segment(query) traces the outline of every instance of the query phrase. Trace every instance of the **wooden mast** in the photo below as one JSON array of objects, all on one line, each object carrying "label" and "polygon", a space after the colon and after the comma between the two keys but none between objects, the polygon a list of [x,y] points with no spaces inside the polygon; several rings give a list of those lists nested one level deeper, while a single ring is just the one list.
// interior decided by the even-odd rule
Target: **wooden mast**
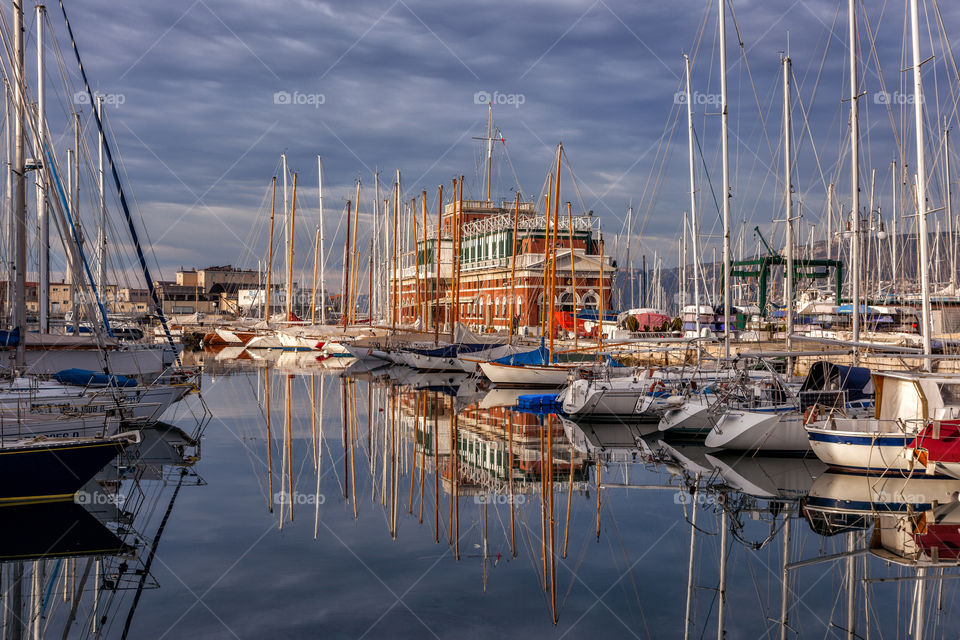
[{"label": "wooden mast", "polygon": [[512,345],[514,333],[514,325],[516,294],[516,258],[520,195],[517,191],[516,199],[512,240],[511,263],[511,289],[509,305],[509,331],[508,344]]},{"label": "wooden mast", "polygon": [[289,237],[288,258],[287,281],[286,285],[287,291],[287,322],[291,321],[293,306],[293,272],[295,221],[296,198],[297,182],[297,173],[293,173],[293,195],[291,203],[291,211],[289,225]]},{"label": "wooden mast", "polygon": [[272,192],[268,250],[268,259],[266,279],[266,288],[264,306],[265,311],[264,315],[269,327],[270,314],[271,292],[271,280],[273,257],[274,229],[275,213],[276,187],[276,175],[272,180]]},{"label": "wooden mast", "polygon": [[351,201],[348,200],[346,204],[347,223],[346,228],[347,235],[344,250],[344,261],[343,268],[341,300],[341,318],[343,327],[345,332],[348,325],[348,311],[347,307],[349,296],[349,286],[350,254],[349,249],[350,243],[351,221]]},{"label": "wooden mast", "polygon": [[[549,317],[549,363],[553,362],[555,323],[554,313],[555,313],[557,257],[557,232],[559,211],[560,183],[562,144],[559,143],[557,153],[557,169],[554,190],[553,205],[554,209],[553,234],[551,242],[551,250],[552,254],[551,263]],[[551,213],[547,211],[548,218]]]},{"label": "wooden mast", "polygon": [[568,212],[568,230],[570,250],[571,272],[573,312],[574,346],[574,351],[578,350],[578,334],[577,311],[577,288],[575,262],[573,251],[574,243],[574,238],[572,214],[572,205],[568,200],[567,204]]},{"label": "wooden mast", "polygon": [[[426,201],[427,193],[424,189],[421,195],[421,203],[423,222],[423,264],[424,272],[423,276],[424,282],[424,287],[422,305],[423,308],[421,317],[423,320],[423,330],[428,330],[428,326],[426,320],[428,316],[429,300],[429,285],[426,256],[428,239],[427,230],[427,205]],[[418,271],[418,279],[419,277],[419,269]]]},{"label": "wooden mast", "polygon": [[546,335],[547,327],[545,323],[546,319],[546,315],[544,311],[548,304],[547,300],[549,292],[548,285],[549,281],[550,237],[550,217],[553,173],[548,175],[547,193],[545,199],[545,229],[544,248],[543,253],[544,259],[541,302],[539,310],[540,320],[540,334],[541,338]]},{"label": "wooden mast", "polygon": [[413,227],[413,258],[415,289],[415,298],[413,308],[414,309],[413,316],[418,315],[421,307],[421,292],[419,272],[419,265],[416,248],[416,242],[418,234],[416,210],[416,201],[413,197],[411,200],[411,215]]}]

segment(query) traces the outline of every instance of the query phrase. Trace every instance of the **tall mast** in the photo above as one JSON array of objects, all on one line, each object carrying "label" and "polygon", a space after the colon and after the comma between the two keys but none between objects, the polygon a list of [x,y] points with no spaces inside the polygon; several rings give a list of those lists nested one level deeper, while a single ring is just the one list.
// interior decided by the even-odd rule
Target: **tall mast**
[{"label": "tall mast", "polygon": [[390,288],[391,294],[390,298],[391,310],[391,317],[392,329],[396,329],[398,310],[398,304],[399,288],[397,280],[397,239],[399,196],[399,184],[395,181],[394,186],[393,219],[393,229],[391,246],[392,252],[391,263],[392,261],[392,275]]},{"label": "tall mast", "polygon": [[[104,134],[101,128],[98,134],[98,187],[99,211],[97,253],[98,261],[97,285],[101,296],[106,296],[106,253],[107,241],[106,218],[104,154]],[[99,118],[103,123],[103,96],[97,96],[95,106]],[[79,148],[77,152],[79,158]]]},{"label": "tall mast", "polygon": [[856,0],[848,0],[849,75],[851,85],[850,102],[850,138],[851,160],[851,207],[852,211],[851,230],[850,267],[852,283],[852,318],[853,364],[857,365],[859,357],[860,323],[860,270],[859,266],[860,224],[859,146],[859,96],[858,77]]},{"label": "tall mast", "polygon": [[357,304],[360,288],[358,283],[359,263],[357,252],[359,210],[359,202],[361,187],[360,175],[358,174],[356,189],[356,195],[354,203],[353,238],[351,249],[352,254],[351,259],[353,267],[350,275],[351,279],[351,284],[350,289],[352,293],[352,299],[350,309],[350,322],[354,324],[356,320]]},{"label": "tall mast", "polygon": [[14,264],[15,276],[14,299],[15,304],[14,319],[14,327],[19,330],[21,337],[17,344],[16,364],[19,368],[25,365],[25,354],[24,341],[26,330],[25,282],[26,268],[26,226],[25,141],[24,128],[25,122],[24,85],[24,33],[22,0],[13,0],[14,24],[14,92],[15,126],[14,132],[15,152],[13,172],[14,192]]},{"label": "tall mast", "polygon": [[[827,219],[826,242],[826,260],[832,260],[833,229],[833,195],[834,187],[833,183],[828,184],[827,203]],[[838,300],[836,304],[840,304]]]},{"label": "tall mast", "polygon": [[321,305],[320,318],[321,324],[326,325],[326,307],[325,266],[326,261],[325,248],[324,220],[323,199],[322,162],[321,155],[317,155],[318,167],[318,188],[319,210],[319,250],[320,254],[319,258],[320,266],[320,291]]},{"label": "tall mast", "polygon": [[727,76],[726,37],[725,0],[718,0],[719,10],[721,83],[721,128],[723,195],[723,242],[722,251],[723,273],[724,353],[725,358],[730,358],[730,325],[731,295],[729,283],[729,275],[731,270],[730,223],[730,185],[729,162],[728,129]]},{"label": "tall mast", "polygon": [[49,333],[50,285],[49,267],[50,263],[49,252],[50,245],[49,232],[49,222],[46,195],[47,176],[46,163],[44,159],[44,146],[46,134],[44,38],[44,30],[43,26],[45,11],[44,5],[36,5],[37,65],[37,122],[35,160],[36,205],[39,237],[39,271],[38,294],[40,333]]},{"label": "tall mast", "polygon": [[82,249],[83,233],[79,213],[80,186],[79,171],[79,155],[81,127],[79,114],[74,111],[73,116],[74,142],[74,150],[72,162],[68,162],[68,174],[72,175],[70,195],[70,209],[81,245],[76,252],[71,252],[74,257],[71,269],[71,308],[73,320],[73,327],[74,335],[79,335],[78,287],[83,280],[81,273],[81,263],[79,259],[79,254]]},{"label": "tall mast", "polygon": [[[919,39],[918,0],[910,0],[914,93],[914,105],[916,148],[916,173],[919,250],[922,305],[922,334],[924,354],[929,356],[932,352],[931,339],[929,277],[927,223],[925,152],[923,130],[923,93]],[[924,368],[929,371],[932,363],[928,357],[924,362]]]},{"label": "tall mast", "polygon": [[[270,223],[269,229],[268,246],[268,257],[266,275],[266,288],[264,300],[264,315],[269,327],[271,296],[271,285],[273,261],[274,232],[275,214],[276,190],[276,175],[272,180],[272,189]],[[267,409],[267,415],[269,415],[269,409]]]},{"label": "tall mast", "polygon": [[4,320],[8,320],[11,324],[15,322],[13,315],[14,299],[13,282],[15,273],[14,260],[15,232],[13,200],[13,185],[12,181],[14,156],[11,113],[12,97],[9,81],[4,80],[4,134],[6,175],[4,189],[4,212],[7,226],[5,230],[8,247],[6,269],[6,276],[8,283],[6,290]]},{"label": "tall mast", "polygon": [[698,247],[699,241],[698,219],[696,205],[694,150],[694,136],[691,83],[690,57],[684,54],[686,75],[687,112],[688,128],[688,156],[690,200],[690,218],[693,270],[693,280],[696,334],[699,338],[701,330],[700,308],[699,253]]},{"label": "tall mast", "polygon": [[632,216],[633,210],[632,205],[628,209],[627,225],[626,250],[627,284],[629,293],[629,300],[630,308],[635,308],[635,299],[633,281],[634,275],[632,266],[631,255]]},{"label": "tall mast", "polygon": [[897,164],[895,160],[891,166],[892,211],[891,218],[891,269],[892,291],[899,291],[898,284],[899,280],[897,267],[898,261],[898,233],[897,210],[898,198],[897,185],[898,181]]},{"label": "tall mast", "polygon": [[314,258],[313,262],[311,296],[311,301],[310,318],[311,324],[316,324],[316,309],[317,287],[317,279],[320,238],[320,230],[318,225],[315,231]]},{"label": "tall mast", "polygon": [[955,295],[956,281],[956,253],[954,250],[954,240],[956,231],[952,211],[952,187],[950,158],[949,139],[949,128],[944,130],[944,170],[946,178],[946,219],[948,242],[948,248],[947,253],[949,257],[949,282],[951,295]]},{"label": "tall mast", "polygon": [[[561,163],[562,155],[562,144],[558,144],[557,155],[557,168],[553,201],[553,235],[552,240],[547,242],[552,251],[549,288],[549,313],[548,317],[549,327],[549,364],[553,363],[555,324],[554,310],[555,312],[556,290],[557,255],[557,233],[560,192]],[[546,217],[550,216],[549,209]]]},{"label": "tall mast", "polygon": [[683,309],[683,302],[686,296],[686,251],[687,243],[688,213],[684,212],[682,224],[682,231],[679,248],[678,255],[680,290],[679,307],[678,316],[682,317]]},{"label": "tall mast", "polygon": [[[429,305],[429,272],[426,258],[427,254],[428,232],[427,226],[428,222],[427,215],[427,193],[424,189],[421,195],[421,199],[423,223],[423,274],[424,290],[423,295],[422,330],[425,331],[429,329],[427,322]],[[418,278],[420,277],[418,268]]]},{"label": "tall mast", "polygon": [[488,124],[487,147],[487,188],[486,192],[487,198],[487,202],[491,202],[492,174],[492,103],[488,103]]},{"label": "tall mast", "polygon": [[[792,343],[794,304],[794,254],[792,190],[792,144],[791,113],[791,88],[790,84],[791,62],[790,57],[784,57],[782,62],[783,70],[784,148],[784,165],[785,169],[784,190],[784,198],[786,222],[786,283],[785,287],[786,299],[786,344],[787,352],[791,351]],[[792,359],[788,359],[788,375],[792,373]]]},{"label": "tall mast", "polygon": [[443,208],[443,184],[438,185],[438,201],[437,218],[436,241],[434,256],[435,268],[435,299],[434,322],[434,335],[435,345],[437,345],[439,340],[439,332],[441,309],[440,301],[441,291],[440,281],[441,275],[441,258],[442,254],[441,239]]},{"label": "tall mast", "polygon": [[342,324],[345,333],[349,322],[348,301],[350,293],[349,288],[350,256],[351,213],[351,201],[348,200],[346,204],[346,213],[347,217],[346,232],[346,238],[344,246],[344,253],[341,292],[341,300],[340,307]]},{"label": "tall mast", "polygon": [[293,271],[295,220],[297,173],[293,174],[293,190],[291,208],[289,215],[288,236],[287,265],[287,281],[286,285],[287,297],[287,323],[292,319],[293,303]]},{"label": "tall mast", "polygon": [[[520,199],[519,190],[516,195],[515,209],[513,223],[513,232],[511,238],[511,266],[510,289],[509,312],[508,344],[512,345],[514,330],[514,324],[516,297],[516,262],[517,240]],[[576,295],[576,288],[574,282],[574,295]]]},{"label": "tall mast", "polygon": [[[285,253],[288,260],[290,244],[288,220],[289,216],[288,184],[287,167],[287,161],[285,153],[281,155],[283,183],[283,210],[284,220],[283,229],[284,233]],[[290,272],[290,264],[285,264],[285,270]]]}]

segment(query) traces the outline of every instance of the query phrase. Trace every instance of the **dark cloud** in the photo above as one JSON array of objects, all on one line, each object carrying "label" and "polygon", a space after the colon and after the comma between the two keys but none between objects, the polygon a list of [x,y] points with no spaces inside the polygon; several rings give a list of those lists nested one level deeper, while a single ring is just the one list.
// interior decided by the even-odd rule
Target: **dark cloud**
[{"label": "dark cloud", "polygon": [[[649,251],[660,249],[674,262],[681,212],[688,208],[685,113],[674,97],[682,87],[683,52],[695,52],[693,89],[707,98],[696,106],[696,125],[704,160],[697,160],[704,233],[719,230],[711,187],[720,198],[719,121],[711,96],[719,92],[715,2],[634,3],[614,2],[439,3],[392,0],[362,3],[280,3],[202,1],[157,4],[88,2],[70,8],[74,29],[94,87],[126,98],[108,114],[151,237],[162,238],[157,257],[164,266],[247,261],[265,246],[265,237],[250,232],[265,220],[264,194],[282,151],[300,174],[304,229],[301,257],[308,254],[316,212],[316,154],[324,156],[328,217],[333,225],[359,171],[366,185],[361,209],[368,211],[373,169],[388,177],[399,166],[407,189],[435,196],[436,186],[463,172],[469,194],[481,195],[480,144],[470,138],[485,134],[486,109],[473,98],[480,91],[507,97],[494,108],[495,121],[507,139],[508,162],[498,146],[497,191],[510,198],[517,178],[524,193],[538,193],[550,167],[556,143],[563,140],[586,208],[596,210],[609,233],[620,232],[628,203],[638,208],[634,230]],[[789,43],[799,85],[794,127],[799,150],[795,186],[811,221],[820,218],[827,182],[836,182],[842,200],[848,180],[843,154],[846,148],[845,3],[812,0],[795,4],[735,2],[736,20],[729,18],[731,145],[736,228],[770,224],[782,202],[779,57]],[[863,25],[865,167],[885,172],[896,155],[886,107],[873,99],[880,87],[876,58],[889,91],[901,87],[903,11],[898,7],[866,8],[870,29]],[[936,79],[945,101],[944,51],[939,40],[924,51],[937,54],[938,75],[926,71],[930,92]],[[948,35],[960,8],[941,7]],[[893,111],[898,128],[910,121],[898,104]],[[276,92],[286,92],[295,104],[276,104]],[[564,199],[579,200],[567,179]],[[953,110],[931,113],[931,125]],[[60,25],[59,13],[50,9],[54,26]],[[868,32],[876,32],[876,55]]]}]

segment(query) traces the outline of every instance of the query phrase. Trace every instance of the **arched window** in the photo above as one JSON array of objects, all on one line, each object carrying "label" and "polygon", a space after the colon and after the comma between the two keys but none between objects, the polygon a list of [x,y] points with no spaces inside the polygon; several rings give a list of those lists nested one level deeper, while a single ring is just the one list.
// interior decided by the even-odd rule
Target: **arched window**
[{"label": "arched window", "polygon": [[599,309],[599,298],[597,294],[593,292],[589,292],[582,297],[582,307],[589,309]]}]

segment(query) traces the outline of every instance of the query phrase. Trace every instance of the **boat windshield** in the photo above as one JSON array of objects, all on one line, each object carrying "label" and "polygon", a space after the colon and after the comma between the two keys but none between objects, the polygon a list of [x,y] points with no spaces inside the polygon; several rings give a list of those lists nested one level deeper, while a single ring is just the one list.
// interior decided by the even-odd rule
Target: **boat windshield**
[{"label": "boat windshield", "polygon": [[946,406],[960,406],[960,384],[948,383],[940,383],[939,388],[943,404]]}]

